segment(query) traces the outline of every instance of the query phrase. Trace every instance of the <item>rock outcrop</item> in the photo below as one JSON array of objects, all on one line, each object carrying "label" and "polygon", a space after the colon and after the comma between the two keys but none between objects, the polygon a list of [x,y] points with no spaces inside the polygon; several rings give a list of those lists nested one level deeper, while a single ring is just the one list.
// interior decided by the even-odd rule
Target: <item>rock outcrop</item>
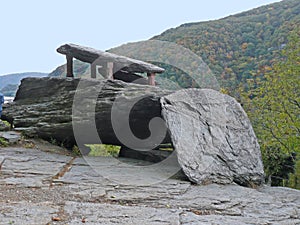
[{"label": "rock outcrop", "polygon": [[116,69],[115,71],[123,70],[127,72],[150,73],[162,73],[165,71],[164,69],[152,64],[138,60],[123,56],[114,54],[113,53],[105,52],[95,49],[88,47],[78,45],[74,44],[67,44],[60,46],[57,50],[57,52],[66,55],[73,57],[83,62],[92,63],[90,64],[98,63],[101,65],[108,62],[113,62]]},{"label": "rock outcrop", "polygon": [[214,182],[219,183],[228,183],[235,182],[246,186],[250,186],[261,183],[263,178],[263,165],[261,159],[260,148],[250,122],[245,112],[235,99],[229,96],[213,90],[205,89],[190,89],[186,90],[182,90],[162,98],[162,113],[170,132],[173,145],[177,152],[178,160],[181,167],[190,180],[202,184]]},{"label": "rock outcrop", "polygon": [[[216,184],[204,185],[193,185],[189,182],[176,179],[170,179],[151,185],[124,185],[114,182],[101,176],[102,170],[110,170],[111,177],[118,178],[122,181],[131,177],[139,177],[141,181],[149,178],[149,174],[141,170],[131,170],[127,164],[117,164],[112,171],[107,165],[113,159],[102,157],[92,157],[93,163],[89,165],[86,160],[60,154],[49,153],[49,147],[43,148],[38,142],[35,149],[25,148],[0,148],[0,162],[6,158],[1,170],[0,183],[0,216],[1,224],[30,224],[85,224],[94,224],[117,225],[130,224],[163,225],[169,224],[182,225],[207,225],[216,224],[220,225],[279,224],[300,224],[300,191],[286,188],[261,186],[257,189],[252,189],[235,185],[220,185]],[[153,176],[158,176],[164,171],[156,170]],[[129,159],[121,159],[127,161],[140,163],[140,161]],[[73,168],[62,174],[61,170],[71,167]],[[93,169],[93,165],[97,165],[102,168],[98,170]],[[61,221],[51,221],[51,217]]]},{"label": "rock outcrop", "polygon": [[254,186],[262,184],[264,179],[264,174],[259,146],[249,120],[241,107],[233,98],[212,90],[201,89],[194,89],[182,90],[174,93],[156,87],[125,83],[121,81],[115,81],[88,79],[60,78],[45,78],[37,79],[29,78],[23,80],[14,102],[4,107],[3,118],[13,123],[15,128],[23,131],[30,136],[37,136],[63,144],[68,147],[77,144],[84,153],[89,153],[85,144],[100,143],[118,145],[137,150],[146,150],[153,149],[162,144],[171,143],[177,155],[179,163],[184,172],[191,181],[198,184],[213,183],[219,183],[224,184],[234,182],[246,186]]},{"label": "rock outcrop", "polygon": [[[61,144],[71,149],[76,143],[73,130],[74,122],[81,130],[80,134],[85,143],[93,144],[99,140],[95,140],[91,137],[90,124],[94,118],[97,125],[97,131],[103,144],[122,145],[120,141],[116,136],[111,120],[112,107],[116,98],[119,99],[120,104],[116,106],[119,112],[115,115],[117,119],[128,117],[131,130],[138,138],[145,138],[149,136],[150,132],[148,126],[151,119],[157,117],[161,117],[160,108],[160,97],[171,93],[156,87],[130,84],[119,81],[71,78],[52,78],[48,77],[39,79],[33,78],[27,78],[23,80],[17,93],[14,102],[3,107],[3,119],[8,121],[14,125],[15,129],[23,131],[27,135],[31,137],[37,136]],[[170,143],[170,138],[167,132],[163,143]]]}]

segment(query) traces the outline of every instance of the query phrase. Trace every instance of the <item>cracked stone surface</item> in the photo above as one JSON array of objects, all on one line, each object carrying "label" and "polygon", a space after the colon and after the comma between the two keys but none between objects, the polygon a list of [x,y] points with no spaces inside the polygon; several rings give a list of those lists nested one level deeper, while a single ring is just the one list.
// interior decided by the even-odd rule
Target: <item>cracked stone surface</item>
[{"label": "cracked stone surface", "polygon": [[[4,132],[0,132],[0,137],[3,138],[10,143],[16,143],[21,139],[21,135],[17,132],[11,131],[8,131]],[[0,122],[1,123],[2,123],[1,119]]]},{"label": "cracked stone surface", "polygon": [[[0,224],[120,224],[151,224],[155,225],[170,224],[198,224],[300,224],[300,191],[284,188],[264,186],[258,189],[253,189],[239,186],[234,184],[226,185],[213,184],[201,186],[192,184],[188,181],[176,179],[170,179],[150,185],[143,185],[139,186],[119,183],[103,177],[96,171],[108,170],[114,178],[137,176],[141,180],[152,174],[145,175],[140,171],[132,170],[129,165],[144,166],[145,162],[129,159],[122,159],[122,163],[112,164],[110,158],[99,157],[88,160],[51,152],[46,152],[35,148],[31,149],[11,147],[0,149],[0,159],[6,158],[0,173]],[[154,171],[158,177],[160,172]]]},{"label": "cracked stone surface", "polygon": [[188,89],[181,90],[161,98],[162,110],[163,117],[169,129],[173,145],[177,153],[179,163],[184,172],[190,180],[198,184],[206,184],[210,183],[227,184],[234,182],[246,186],[252,187],[256,185],[261,185],[264,181],[264,171],[259,144],[249,119],[240,104],[233,98],[216,91],[208,89]]}]

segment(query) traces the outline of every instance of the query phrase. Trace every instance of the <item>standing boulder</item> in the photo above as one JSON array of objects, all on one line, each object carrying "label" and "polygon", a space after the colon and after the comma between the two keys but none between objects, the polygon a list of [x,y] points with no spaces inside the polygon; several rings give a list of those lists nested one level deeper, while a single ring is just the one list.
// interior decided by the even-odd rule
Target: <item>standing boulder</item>
[{"label": "standing boulder", "polygon": [[190,180],[198,184],[213,183],[223,183],[223,184],[235,182],[242,185],[249,186],[260,185],[264,180],[264,173],[260,149],[258,142],[250,122],[246,114],[239,103],[233,98],[213,90],[203,89],[189,89],[187,90],[182,90],[161,98],[162,110],[162,114],[170,133],[173,145],[177,153],[178,161],[184,172]]}]

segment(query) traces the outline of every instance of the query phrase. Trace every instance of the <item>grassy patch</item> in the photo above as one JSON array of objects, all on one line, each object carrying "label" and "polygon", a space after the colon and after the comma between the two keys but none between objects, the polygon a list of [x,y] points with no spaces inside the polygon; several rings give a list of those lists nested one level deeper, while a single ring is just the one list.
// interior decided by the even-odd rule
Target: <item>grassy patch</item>
[{"label": "grassy patch", "polygon": [[76,156],[82,156],[82,155],[79,148],[77,147],[79,146],[74,145],[72,149],[72,153]]},{"label": "grassy patch", "polygon": [[2,120],[2,121],[7,127],[11,127],[11,124],[9,122],[5,121]]},{"label": "grassy patch", "polygon": [[7,147],[9,144],[4,138],[0,137],[0,146],[3,147]]},{"label": "grassy patch", "polygon": [[86,145],[91,149],[91,153],[90,151],[89,156],[94,156],[94,157],[98,156],[109,157],[118,157],[119,153],[121,147],[119,146],[111,145],[99,144],[96,144],[92,145]]}]

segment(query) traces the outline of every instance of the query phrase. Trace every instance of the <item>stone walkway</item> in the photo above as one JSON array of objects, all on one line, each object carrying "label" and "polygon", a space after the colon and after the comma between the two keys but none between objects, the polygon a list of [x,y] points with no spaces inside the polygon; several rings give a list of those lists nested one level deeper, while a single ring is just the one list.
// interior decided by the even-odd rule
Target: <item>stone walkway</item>
[{"label": "stone walkway", "polygon": [[[157,184],[140,186],[119,184],[117,180],[129,180],[134,177],[141,181],[155,175],[159,177],[164,172],[158,170],[148,174],[143,174],[143,170],[133,170],[130,165],[140,166],[144,163],[134,160],[124,160],[118,164],[114,159],[101,157],[85,159],[56,153],[42,151],[36,144],[34,148],[9,147],[0,149],[0,162],[5,158],[0,174],[0,224],[82,224],[103,224],[107,225],[124,224],[148,225],[177,224],[195,225],[202,224],[300,224],[300,191],[283,188],[276,188],[264,187],[257,190],[234,185],[225,186],[213,184],[205,186],[196,186],[187,181],[176,179],[169,179]],[[106,179],[96,172],[104,171],[104,174],[111,174]]]}]

